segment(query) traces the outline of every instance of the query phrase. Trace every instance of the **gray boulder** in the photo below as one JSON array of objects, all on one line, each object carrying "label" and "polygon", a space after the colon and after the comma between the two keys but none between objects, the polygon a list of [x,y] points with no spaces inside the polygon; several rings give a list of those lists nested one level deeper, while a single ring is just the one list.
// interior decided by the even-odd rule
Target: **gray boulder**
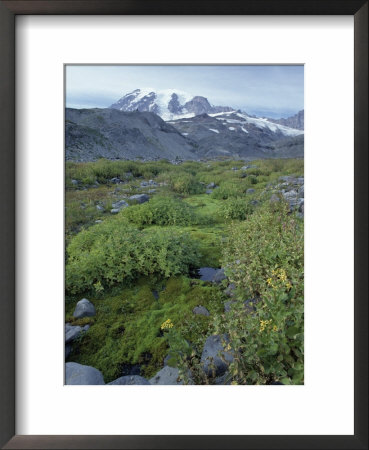
[{"label": "gray boulder", "polygon": [[304,183],[304,178],[302,177],[297,178],[292,176],[283,176],[279,178],[279,179],[289,184],[294,185],[303,185]]},{"label": "gray boulder", "polygon": [[116,177],[115,177],[111,179],[110,178],[110,182],[113,184],[120,184],[121,182],[120,178]]},{"label": "gray boulder", "polygon": [[103,376],[101,372],[95,368],[88,366],[83,365],[73,362],[69,362],[65,364],[65,385],[105,385],[104,381]]},{"label": "gray boulder", "polygon": [[89,330],[90,326],[91,325],[87,324],[86,325],[82,327],[82,331],[86,332],[87,331]]},{"label": "gray boulder", "polygon": [[66,360],[69,356],[71,352],[71,346],[72,345],[69,344],[65,345],[65,358]]},{"label": "gray boulder", "polygon": [[105,208],[104,207],[100,205],[96,205],[96,209],[99,211],[104,212],[105,210]]},{"label": "gray boulder", "polygon": [[73,179],[72,178],[71,183],[76,186],[77,185],[79,184],[78,180]]},{"label": "gray boulder", "polygon": [[77,338],[81,333],[82,332],[82,328],[79,326],[73,326],[69,324],[66,324],[65,327],[65,344],[67,344],[71,342]]},{"label": "gray boulder", "polygon": [[222,375],[220,376],[215,379],[215,385],[229,385],[231,384],[230,379],[230,375],[228,371],[227,371]]},{"label": "gray boulder", "polygon": [[141,204],[148,201],[151,198],[146,194],[137,194],[129,197],[130,200],[135,202]]},{"label": "gray boulder", "polygon": [[96,312],[94,305],[88,300],[84,298],[78,302],[74,311],[73,316],[76,318],[90,317],[95,316]]},{"label": "gray boulder", "polygon": [[255,193],[255,189],[251,188],[250,188],[246,190],[246,194],[250,194]]},{"label": "gray boulder", "polygon": [[207,185],[207,189],[214,189],[216,186],[217,185],[213,182],[212,182]]},{"label": "gray boulder", "polygon": [[208,310],[205,307],[201,306],[197,306],[193,309],[193,313],[196,315],[200,315],[209,316],[210,314]]},{"label": "gray boulder", "polygon": [[122,200],[119,201],[111,204],[113,209],[117,209],[119,211],[129,206],[129,205],[126,201]]},{"label": "gray boulder", "polygon": [[150,385],[150,382],[146,379],[140,376],[136,375],[129,375],[127,376],[123,376],[107,384],[110,385]]},{"label": "gray boulder", "polygon": [[233,355],[228,351],[224,350],[223,341],[227,344],[228,340],[226,336],[214,335],[208,337],[205,343],[202,354],[201,359],[201,364],[203,369],[207,376],[213,376],[217,377],[223,375],[226,371],[229,365],[234,359]]},{"label": "gray boulder", "polygon": [[179,371],[177,368],[173,368],[167,365],[162,369],[153,377],[149,380],[151,385],[183,385],[184,381],[183,380],[179,380]]},{"label": "gray boulder", "polygon": [[223,268],[216,270],[216,271],[213,277],[212,282],[216,283],[220,283],[224,280],[227,279],[226,274],[225,276],[224,268]]}]

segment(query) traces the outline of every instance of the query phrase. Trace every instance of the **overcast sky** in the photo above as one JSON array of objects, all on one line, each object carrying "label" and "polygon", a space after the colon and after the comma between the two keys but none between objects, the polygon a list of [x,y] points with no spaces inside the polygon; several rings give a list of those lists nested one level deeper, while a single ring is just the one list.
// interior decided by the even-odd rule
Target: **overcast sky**
[{"label": "overcast sky", "polygon": [[82,66],[66,66],[66,107],[78,108],[108,107],[124,95],[138,88],[169,89],[185,91],[194,96],[199,95],[206,97],[212,105],[230,106],[253,114],[274,117],[287,117],[294,114],[304,108],[304,66],[285,66],[281,65],[249,66],[164,66],[90,65]]}]

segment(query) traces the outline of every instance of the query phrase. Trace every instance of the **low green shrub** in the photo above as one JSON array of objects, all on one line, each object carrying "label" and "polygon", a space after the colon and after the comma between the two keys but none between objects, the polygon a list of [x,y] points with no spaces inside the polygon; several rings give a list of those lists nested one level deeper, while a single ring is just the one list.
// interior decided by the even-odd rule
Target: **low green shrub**
[{"label": "low green shrub", "polygon": [[240,183],[236,183],[231,181],[232,182],[226,182],[222,183],[219,187],[213,190],[212,195],[211,193],[212,198],[217,199],[224,200],[233,197],[238,197],[243,194],[242,193],[242,186]]},{"label": "low green shrub", "polygon": [[199,257],[197,244],[187,234],[174,230],[149,229],[141,231],[129,224],[124,220],[119,219],[99,224],[82,231],[72,238],[67,248],[66,281],[66,293],[74,295],[95,289],[100,292],[104,288],[121,283],[127,283],[143,275],[159,275],[165,277],[188,273],[191,268],[198,266]]},{"label": "low green shrub", "polygon": [[229,198],[221,204],[218,214],[223,218],[227,220],[245,220],[253,211],[253,206],[249,201],[244,198]]},{"label": "low green shrub", "polygon": [[198,223],[199,219],[196,214],[194,208],[181,200],[170,197],[155,197],[149,202],[139,205],[133,206],[124,210],[123,214],[130,222],[140,226],[153,225],[159,225],[163,226],[170,225],[178,225],[183,226]]},{"label": "low green shrub", "polygon": [[205,190],[205,186],[199,182],[199,180],[193,174],[184,172],[177,173],[171,173],[166,177],[170,189],[174,192],[180,194],[188,195],[199,194],[203,193]]}]

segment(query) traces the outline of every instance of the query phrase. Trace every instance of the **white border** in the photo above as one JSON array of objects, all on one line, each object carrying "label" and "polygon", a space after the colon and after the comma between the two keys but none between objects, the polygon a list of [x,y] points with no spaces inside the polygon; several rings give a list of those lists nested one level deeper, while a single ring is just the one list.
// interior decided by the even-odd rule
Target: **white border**
[{"label": "white border", "polygon": [[[353,434],[353,16],[265,16],[261,17],[153,16],[17,16],[17,74],[17,281],[17,425],[16,434],[344,434]],[[94,63],[305,63],[306,160],[306,230],[305,237],[306,259],[306,385],[291,387],[217,387],[63,386],[63,63]]]}]

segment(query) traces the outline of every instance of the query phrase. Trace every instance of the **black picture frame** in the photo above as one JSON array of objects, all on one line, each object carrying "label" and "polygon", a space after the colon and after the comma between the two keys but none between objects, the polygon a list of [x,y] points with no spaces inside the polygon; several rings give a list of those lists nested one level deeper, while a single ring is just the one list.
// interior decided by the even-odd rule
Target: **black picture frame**
[{"label": "black picture frame", "polygon": [[[0,445],[7,449],[95,449],[99,448],[116,449],[334,449],[368,449],[368,193],[368,0],[230,0],[226,2],[218,0],[188,0],[184,1],[158,0],[58,0],[26,1],[18,0],[0,1],[0,202],[1,206],[0,225],[0,394]],[[118,14],[141,14],[234,15],[354,15],[355,64],[354,115],[355,124],[354,137],[354,184],[355,194],[354,233],[354,266],[355,348],[354,399],[355,403],[354,424],[354,435],[344,436],[302,436],[298,435],[274,436],[132,436],[15,436],[15,297],[16,290],[15,267],[15,162],[15,16],[22,14],[85,14],[89,15]]]}]

